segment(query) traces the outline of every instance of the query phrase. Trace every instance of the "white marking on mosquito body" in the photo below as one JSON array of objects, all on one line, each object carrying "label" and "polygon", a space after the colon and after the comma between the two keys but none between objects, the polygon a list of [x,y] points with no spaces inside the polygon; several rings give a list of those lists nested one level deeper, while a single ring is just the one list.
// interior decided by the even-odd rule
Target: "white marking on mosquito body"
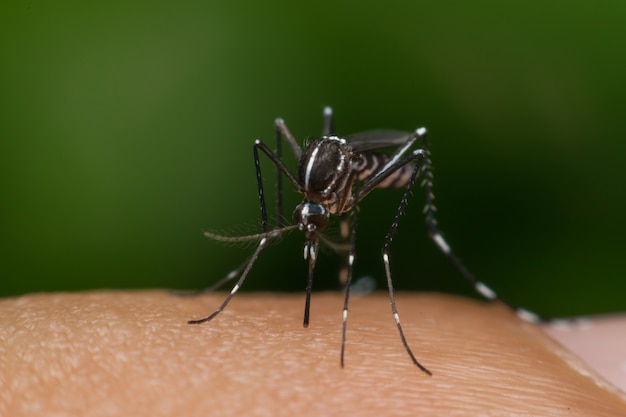
[{"label": "white marking on mosquito body", "polygon": [[476,291],[478,292],[486,298],[490,300],[497,298],[497,296],[495,292],[490,288],[481,282],[476,282],[475,287]]},{"label": "white marking on mosquito body", "polygon": [[265,238],[262,238],[259,244],[260,247],[265,246],[267,243],[267,238],[263,237]]},{"label": "white marking on mosquito body", "polygon": [[312,151],[305,173],[305,189],[308,190],[309,188],[309,184],[311,173],[312,170],[315,163],[315,161],[317,154],[319,150],[319,145]]},{"label": "white marking on mosquito body", "polygon": [[528,322],[533,323],[537,323],[541,321],[538,315],[528,310],[521,308],[517,308],[516,311],[517,316],[521,319]]},{"label": "white marking on mosquito body", "polygon": [[418,136],[422,136],[426,134],[427,131],[426,128],[422,127],[417,129],[416,128],[416,133]]},{"label": "white marking on mosquito body", "polygon": [[316,259],[316,252],[315,247],[314,245],[310,245],[310,255],[312,260],[315,261]]},{"label": "white marking on mosquito body", "polygon": [[334,141],[337,141],[341,143],[342,144],[346,144],[346,140],[343,138],[338,137],[338,136],[333,135],[331,136],[325,136],[322,138]]},{"label": "white marking on mosquito body", "polygon": [[348,314],[348,310],[346,309],[344,309],[343,312],[343,320],[344,322],[347,321]]},{"label": "white marking on mosquito body", "polygon": [[393,158],[389,159],[382,169],[379,172],[379,174],[388,170],[388,168],[395,164],[400,158],[401,157],[403,152],[398,152]]},{"label": "white marking on mosquito body", "polygon": [[357,170],[365,169],[361,171],[358,177],[360,181],[365,181],[370,178],[371,175],[378,169],[379,163],[379,159],[376,157],[372,157],[368,159],[364,157],[361,164],[356,167]]},{"label": "white marking on mosquito body", "polygon": [[237,276],[237,274],[238,270],[234,270],[232,271],[228,274],[226,278],[228,279],[232,279]]},{"label": "white marking on mosquito body", "polygon": [[441,234],[437,233],[433,235],[433,239],[434,241],[440,248],[445,254],[449,254],[451,252],[451,248],[450,247],[441,235]]},{"label": "white marking on mosquito body", "polygon": [[303,204],[299,207],[301,207],[300,216],[303,220],[308,218],[309,214],[309,204]]},{"label": "white marking on mosquito body", "polygon": [[389,262],[389,257],[387,253],[386,253],[384,254],[383,255],[383,261],[388,264]]},{"label": "white marking on mosquito body", "polygon": [[[393,158],[389,159],[382,168],[378,172],[378,176],[386,172],[394,165],[398,162],[407,150],[412,144],[413,144],[414,140],[409,141],[401,147],[397,149]],[[423,153],[423,149],[417,149],[411,153],[415,156]],[[389,180],[385,180],[381,185],[381,188],[384,188],[383,183]],[[419,135],[420,128],[415,132]]]},{"label": "white marking on mosquito body", "polygon": [[254,142],[255,145],[257,145],[261,144],[261,141],[258,139],[257,138]]},{"label": "white marking on mosquito body", "polygon": [[412,175],[414,167],[411,165],[406,165],[395,172],[380,183],[378,187],[382,188],[395,187],[402,187],[408,183]]},{"label": "white marking on mosquito body", "polygon": [[349,265],[353,265],[355,258],[356,257],[352,254],[350,254],[348,259]]},{"label": "white marking on mosquito body", "polygon": [[320,193],[323,195],[329,195],[332,189],[335,188],[335,185],[338,179],[344,179],[342,174],[344,170],[345,162],[345,158],[346,156],[344,152],[340,152],[340,160],[335,170],[335,174],[332,179],[332,180],[325,189]]},{"label": "white marking on mosquito body", "polygon": [[329,116],[333,114],[332,108],[329,106],[325,106],[323,110],[323,114],[326,116]]},{"label": "white marking on mosquito body", "polygon": [[240,288],[239,285],[236,284],[232,289],[231,291],[231,295],[234,295],[238,290]]},{"label": "white marking on mosquito body", "polygon": [[398,313],[394,313],[393,315],[395,320],[397,324],[400,324],[400,319]]}]

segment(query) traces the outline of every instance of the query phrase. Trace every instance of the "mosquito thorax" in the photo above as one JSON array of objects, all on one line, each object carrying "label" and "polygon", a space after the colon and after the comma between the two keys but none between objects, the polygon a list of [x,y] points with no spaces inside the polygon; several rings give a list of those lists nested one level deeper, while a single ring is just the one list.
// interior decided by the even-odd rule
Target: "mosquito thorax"
[{"label": "mosquito thorax", "polygon": [[298,205],[295,209],[293,214],[294,222],[298,225],[299,229],[305,233],[309,237],[313,235],[316,231],[320,231],[326,228],[329,222],[330,213],[322,205],[315,203],[305,201]]}]

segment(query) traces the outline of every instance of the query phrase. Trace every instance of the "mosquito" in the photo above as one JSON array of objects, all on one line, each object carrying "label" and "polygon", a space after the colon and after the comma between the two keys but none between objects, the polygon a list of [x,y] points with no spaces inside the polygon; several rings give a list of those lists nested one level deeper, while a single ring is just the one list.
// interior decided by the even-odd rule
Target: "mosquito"
[{"label": "mosquito", "polygon": [[[320,242],[344,254],[344,265],[340,273],[340,280],[344,287],[340,365],[344,366],[349,300],[355,256],[356,231],[359,203],[376,188],[405,188],[382,248],[382,255],[392,314],[403,346],[414,365],[429,376],[433,374],[417,360],[405,337],[396,304],[391,272],[390,247],[406,205],[419,175],[423,177],[421,185],[425,193],[424,211],[429,236],[465,279],[480,294],[488,300],[498,300],[513,308],[522,319],[533,322],[540,320],[535,314],[523,309],[512,307],[485,284],[476,279],[453,252],[439,230],[435,216],[434,196],[432,191],[433,179],[426,129],[422,127],[412,132],[389,130],[377,130],[346,136],[335,135],[332,108],[325,107],[323,113],[323,132],[321,137],[309,141],[302,150],[283,120],[279,118],[275,120],[276,151],[272,150],[260,140],[255,140],[253,150],[262,222],[262,234],[231,237],[208,232],[204,234],[211,239],[229,242],[257,240],[256,250],[244,263],[208,290],[216,289],[230,281],[238,279],[220,306],[207,317],[188,321],[189,324],[198,324],[210,321],[223,311],[243,284],[258,257],[269,244],[286,233],[297,228],[305,234],[303,256],[308,262],[308,271],[303,326],[308,328],[313,278]],[[266,155],[276,167],[277,220],[274,229],[269,227],[260,160],[260,152]],[[284,176],[304,198],[294,211],[292,225],[283,225],[282,181]],[[340,233],[346,244],[340,246],[323,235],[332,215],[340,218]],[[281,160],[283,139],[299,161],[297,172],[293,173]]]}]

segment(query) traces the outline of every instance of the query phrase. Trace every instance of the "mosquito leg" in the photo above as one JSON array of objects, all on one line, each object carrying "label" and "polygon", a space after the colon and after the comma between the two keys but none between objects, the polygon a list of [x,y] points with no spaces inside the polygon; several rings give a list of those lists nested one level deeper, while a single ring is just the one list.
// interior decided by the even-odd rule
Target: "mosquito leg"
[{"label": "mosquito leg", "polygon": [[[342,368],[344,367],[344,357],[346,340],[349,296],[353,273],[353,266],[355,258],[355,248],[358,207],[355,207],[352,213],[352,221],[350,229],[350,247],[347,259],[345,282],[345,294],[343,311],[342,332],[340,359],[340,363]],[[343,231],[343,222],[342,224],[342,233]],[[347,220],[345,217],[343,220]]]},{"label": "mosquito leg", "polygon": [[[277,165],[276,170],[276,227],[281,228],[283,224],[283,215],[282,184],[282,175],[280,170]],[[282,161],[282,144],[281,131],[278,125],[278,119],[275,122],[275,131],[276,149],[275,153],[277,158]],[[282,121],[282,125],[286,130],[286,126]]]},{"label": "mosquito leg", "polygon": [[[269,230],[266,204],[265,201],[264,192],[258,148],[265,152],[276,165],[279,179],[281,172],[285,172],[289,178],[291,175],[278,156],[269,150],[260,140],[256,140],[253,149],[258,189],[258,194],[262,218],[263,233],[267,234]],[[217,290],[230,281],[240,276],[244,276],[241,272],[245,272],[249,265],[253,264],[263,245],[259,245],[257,252],[238,268],[232,271],[215,284],[205,289],[186,294],[176,294],[185,297],[192,297]],[[218,311],[208,318],[197,321],[191,321],[188,323],[199,323],[207,321],[219,312]],[[260,242],[266,242],[267,238],[263,237]],[[281,228],[279,223],[277,229]],[[207,235],[211,237],[212,233]]]},{"label": "mosquito leg", "polygon": [[213,313],[206,317],[201,319],[188,321],[188,324],[199,324],[210,321],[222,311],[223,311],[235,294],[243,284],[250,270],[260,254],[268,245],[271,239],[270,237],[265,237],[261,239],[254,253],[244,265],[243,271],[239,279],[223,302]]},{"label": "mosquito leg", "polygon": [[312,290],[314,269],[318,252],[319,244],[319,240],[315,238],[306,242],[304,249],[304,256],[309,258],[309,267],[306,291],[305,307],[304,312],[303,327],[307,328],[309,324],[310,312],[310,303]]},{"label": "mosquito leg", "polygon": [[242,265],[228,273],[226,276],[216,283],[206,288],[195,291],[189,292],[173,292],[173,295],[180,297],[190,297],[188,298],[199,296],[217,291],[229,282],[241,275],[247,265],[251,260],[249,257]]},{"label": "mosquito leg", "polygon": [[425,129],[420,128],[408,137],[407,141],[394,152],[386,163],[374,176],[364,183],[362,187],[356,192],[347,205],[346,210],[350,209],[361,201],[367,194],[380,185],[391,176],[398,173],[399,170],[417,159],[421,160],[424,156],[424,150],[420,148],[413,151],[407,156],[403,156],[413,143],[420,137],[425,134]]},{"label": "mosquito leg", "polygon": [[[342,259],[342,263],[339,272],[339,280],[340,284],[344,289],[347,284],[347,280],[349,264],[349,256],[353,246],[349,246],[346,250],[341,250],[340,254]],[[344,242],[350,245],[349,236],[350,238],[350,218],[346,213],[342,213],[340,221],[340,234],[342,242]]]},{"label": "mosquito leg", "polygon": [[[277,118],[275,121],[276,151],[276,155],[279,160],[281,157],[281,140],[283,136],[287,141],[298,161],[302,155],[302,150],[289,130],[282,118]],[[277,226],[279,229],[282,225],[282,178],[280,174],[280,168],[277,167],[277,180],[276,184],[277,188]],[[324,121],[323,136],[331,136],[334,132],[333,112],[331,107],[325,106],[323,113]]]},{"label": "mosquito leg", "polygon": [[[238,281],[220,307],[210,315],[202,319],[189,321],[188,324],[199,324],[210,320],[223,310],[243,283],[252,266],[264,248],[268,245],[270,241],[279,236],[283,232],[293,227],[282,228],[279,220],[278,227],[271,232],[269,231],[267,209],[265,199],[263,183],[260,160],[258,151],[259,149],[269,157],[272,162],[276,165],[279,179],[282,172],[299,190],[300,186],[295,178],[284,164],[280,158],[280,147],[277,153],[272,152],[262,141],[256,140],[253,147],[254,162],[255,166],[258,189],[258,194],[262,220],[263,235],[257,248],[251,257],[240,267],[230,272],[227,276],[211,287],[190,295],[197,295],[206,292],[212,291],[239,277]],[[206,232],[206,236],[220,240],[231,241],[237,241],[242,238],[225,238],[215,234]],[[249,237],[244,236],[243,239],[247,241]],[[279,189],[279,205],[280,203],[280,187]],[[281,208],[282,204],[278,207]]]},{"label": "mosquito leg", "polygon": [[[392,312],[403,346],[414,364],[421,370],[427,374],[432,376],[432,373],[417,361],[405,337],[401,324],[395,301],[395,297],[391,273],[389,254],[390,246],[397,229],[402,214],[405,208],[416,179],[420,171],[425,154],[423,149],[416,149],[408,156],[403,156],[419,137],[425,135],[425,129],[417,129],[413,134],[409,136],[405,143],[400,146],[381,170],[372,178],[364,184],[351,200],[352,207],[355,207],[358,202],[373,189],[381,184],[384,180],[397,173],[404,167],[417,159],[415,167],[411,170],[411,174],[406,183],[406,187],[390,229],[386,236],[382,250],[383,259],[387,281]],[[348,310],[344,310],[345,315]]]},{"label": "mosquito leg", "polygon": [[422,167],[423,179],[421,184],[425,191],[426,199],[426,203],[424,209],[428,231],[430,237],[441,251],[446,255],[465,280],[470,283],[477,292],[487,299],[501,302],[511,308],[522,319],[526,321],[535,323],[541,321],[540,317],[534,313],[522,308],[516,307],[500,297],[490,287],[478,280],[473,275],[455,254],[438,229],[437,222],[435,216],[436,208],[433,202],[435,197],[432,191],[433,181],[433,176],[430,168],[432,163],[430,159],[430,155],[426,133],[422,137],[424,154],[424,158]]},{"label": "mosquito leg", "polygon": [[192,295],[208,293],[217,291],[233,280],[241,276],[247,265],[252,261],[252,257],[249,257],[246,261],[237,268],[229,272],[226,276],[216,283],[210,286],[205,289],[197,291],[196,293],[192,293]]},{"label": "mosquito leg", "polygon": [[276,134],[277,138],[284,137],[291,149],[293,153],[299,161],[302,153],[302,150],[295,139],[295,138],[291,133],[282,118],[276,118],[275,121],[275,126]]},{"label": "mosquito leg", "polygon": [[334,128],[333,111],[331,107],[327,106],[325,106],[323,112],[324,119],[323,136],[330,136],[334,134]]},{"label": "mosquito leg", "polygon": [[260,140],[256,140],[254,143],[253,150],[256,173],[258,189],[258,194],[262,218],[263,233],[267,233],[269,229],[268,223],[267,210],[266,206],[260,160],[258,151],[259,149],[269,157],[271,161],[275,164],[279,173],[283,173],[296,188],[299,192],[301,188],[297,180],[277,155],[273,152]]},{"label": "mosquito leg", "polygon": [[[267,208],[266,208],[264,192],[260,161],[257,148],[263,145],[258,139],[254,144],[253,149],[254,159],[258,189],[258,194],[262,219],[262,228],[264,233],[267,233],[269,228],[268,225]],[[277,171],[281,171],[280,170],[277,164]],[[277,161],[280,161],[279,157],[277,157]]]},{"label": "mosquito leg", "polygon": [[402,328],[399,315],[397,310],[391,273],[389,253],[390,246],[397,229],[400,219],[407,204],[413,186],[421,168],[421,164],[422,158],[420,158],[408,182],[395,216],[393,222],[387,235],[386,235],[382,251],[383,259],[390,299],[392,313],[403,345],[412,361],[417,367],[428,375],[433,375],[430,371],[418,362],[413,353],[407,341]]}]

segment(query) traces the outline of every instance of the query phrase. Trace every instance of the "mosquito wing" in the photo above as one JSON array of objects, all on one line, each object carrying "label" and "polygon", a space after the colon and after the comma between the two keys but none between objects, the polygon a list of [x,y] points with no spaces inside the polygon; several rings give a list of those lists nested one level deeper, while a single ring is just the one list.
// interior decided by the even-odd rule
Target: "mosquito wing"
[{"label": "mosquito wing", "polygon": [[374,130],[350,135],[345,137],[346,142],[356,151],[361,152],[371,150],[393,147],[397,147],[405,143],[411,134],[410,132],[390,130]]}]

